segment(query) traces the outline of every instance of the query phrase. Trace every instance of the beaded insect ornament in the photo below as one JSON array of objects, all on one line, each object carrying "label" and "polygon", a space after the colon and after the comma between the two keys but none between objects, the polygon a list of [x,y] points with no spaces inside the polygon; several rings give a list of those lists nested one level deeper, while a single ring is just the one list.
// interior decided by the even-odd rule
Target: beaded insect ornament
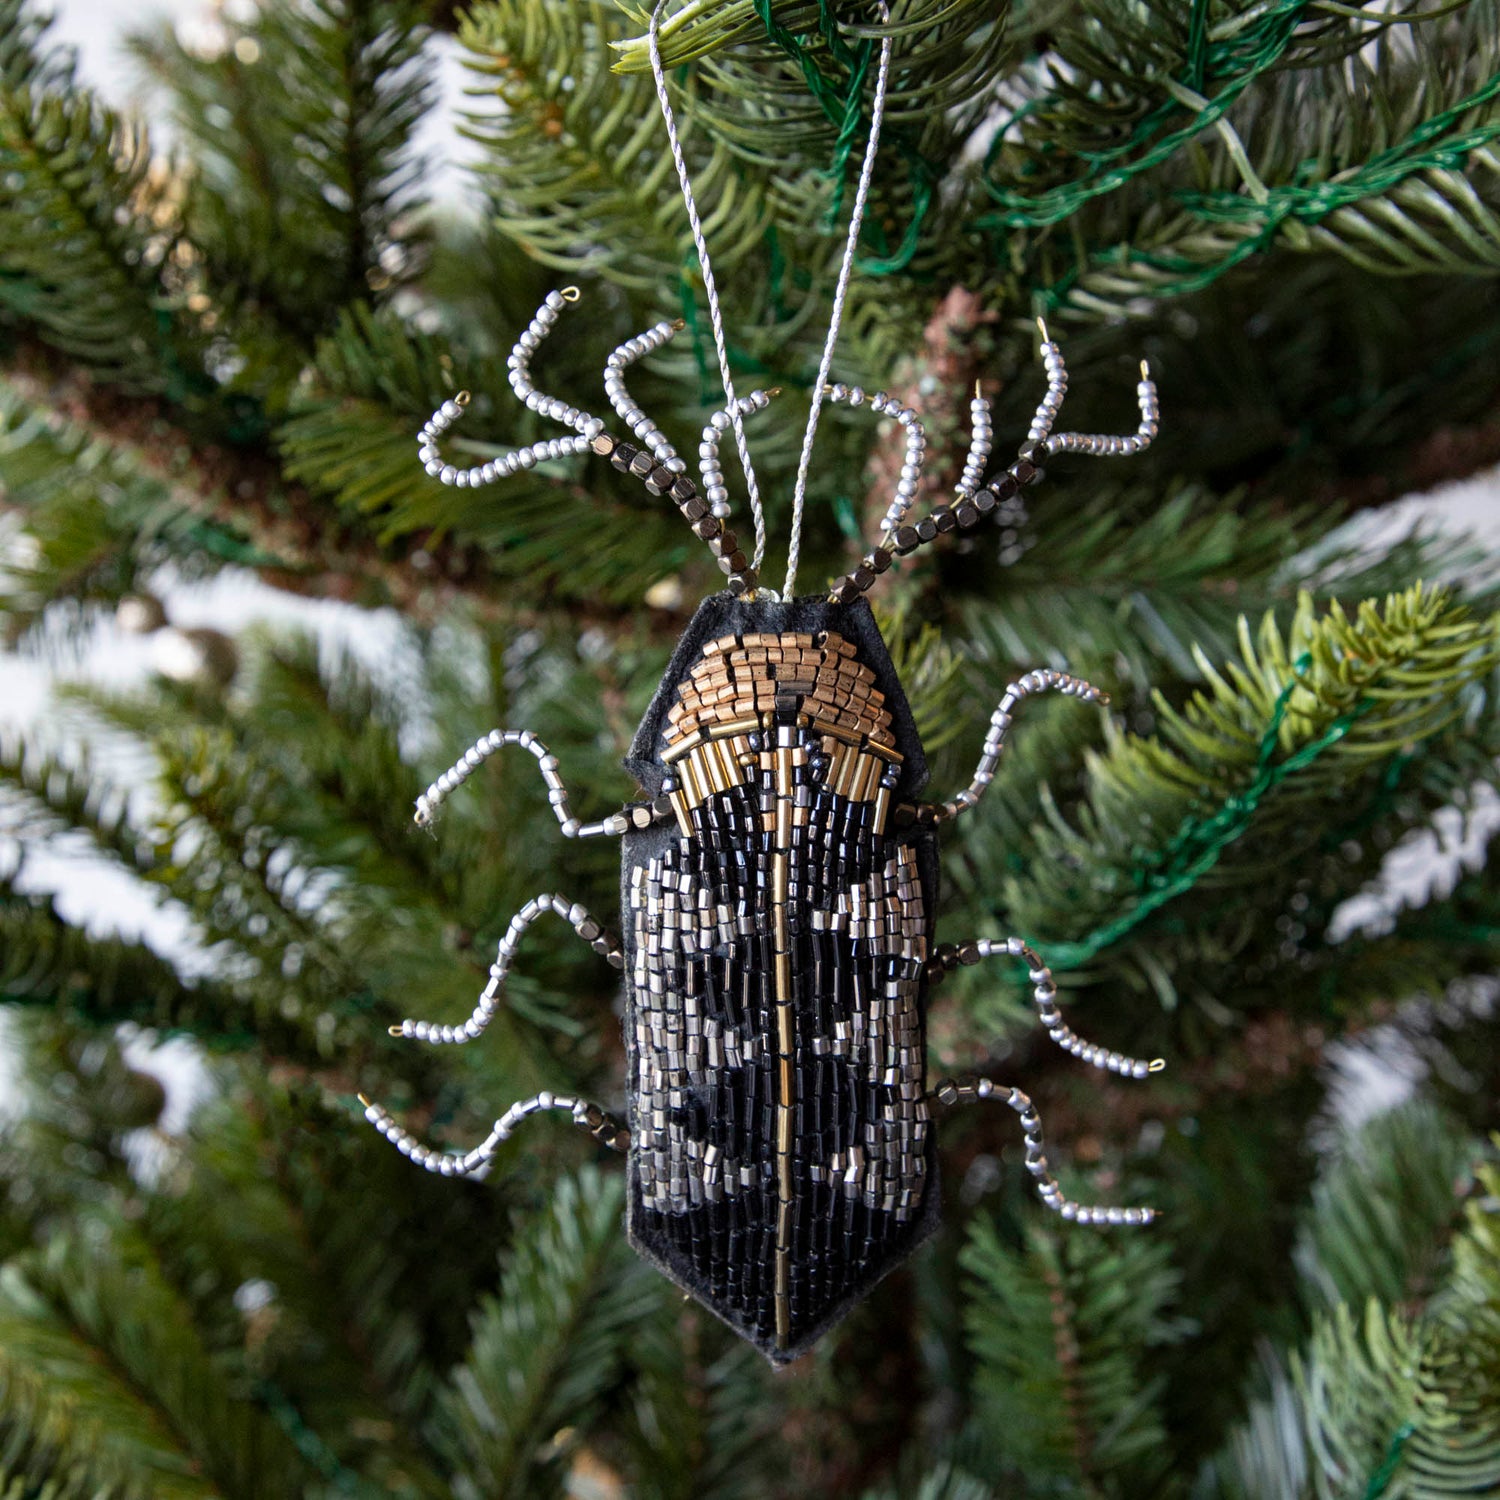
[{"label": "beaded insect ornament", "polygon": [[[602,420],[534,389],[529,361],[577,291],[551,292],[510,356],[510,384],[525,405],[575,432],[466,470],[447,465],[437,447],[468,399],[447,400],[420,432],[419,455],[428,473],[453,486],[485,485],[543,460],[592,452],[674,504],[726,573],[727,589],[699,605],[625,759],[644,796],[596,823],[576,819],[555,758],[530,731],[494,730],[417,799],[416,822],[428,826],[444,800],[493,754],[515,745],[535,757],[564,837],[621,839],[623,936],[615,938],[578,903],[538,894],[511,919],[473,1014],[457,1025],[407,1019],[392,1034],[442,1045],[477,1040],[495,1013],[525,931],[542,916],[556,915],[625,975],[626,1120],[571,1094],[544,1092],[509,1107],[483,1142],[462,1154],[428,1148],[377,1105],[364,1100],[368,1121],[423,1169],[449,1177],[482,1175],[524,1118],[557,1109],[628,1159],[627,1235],[636,1250],[779,1365],[799,1356],[936,1228],[939,1210],[933,1107],[994,1098],[1019,1115],[1029,1170],[1047,1207],[1080,1224],[1146,1225],[1153,1209],[1085,1206],[1068,1199],[1049,1171],[1038,1114],[1022,1090],[970,1076],[927,1083],[925,1021],[928,990],[953,968],[1001,957],[1026,965],[1040,1021],[1057,1044],[1089,1064],[1137,1080],[1161,1067],[1086,1043],[1064,1023],[1044,958],[1017,937],[937,944],[938,830],[979,805],[992,781],[1016,711],[1026,698],[1050,690],[1104,705],[1103,692],[1055,670],[1032,670],[1005,689],[970,784],[944,802],[921,799],[928,772],[912,715],[865,596],[882,572],[944,533],[972,529],[1038,481],[1049,453],[1135,454],[1157,433],[1156,392],[1143,365],[1137,430],[1125,438],[1054,433],[1068,379],[1060,350],[1042,331],[1047,390],[1016,459],[991,471],[989,404],[975,394],[971,448],[952,501],[911,522],[926,439],[917,413],[891,397],[827,381],[879,136],[892,42],[882,42],[870,133],[797,477],[787,582],[779,594],[759,582],[766,532],[742,423],[774,394],[734,395],[711,268],[666,93],[652,17],[651,61],[703,273],[727,401],[701,433],[699,486],[667,439],[626,392],[626,370],[672,337],[678,325],[662,322],[612,353],[604,387],[635,443],[613,437]],[[896,420],[905,430],[906,460],[876,545],[824,594],[794,596],[802,502],[819,408],[825,398]],[[735,434],[756,530],[751,557],[726,525],[729,498],[718,449],[726,431]]]}]

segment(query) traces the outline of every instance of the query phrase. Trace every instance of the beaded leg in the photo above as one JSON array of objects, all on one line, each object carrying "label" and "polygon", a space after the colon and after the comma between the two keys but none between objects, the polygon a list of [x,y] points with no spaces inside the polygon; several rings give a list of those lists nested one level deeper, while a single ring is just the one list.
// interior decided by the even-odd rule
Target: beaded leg
[{"label": "beaded leg", "polygon": [[754,594],[759,584],[758,569],[740,547],[736,534],[724,525],[688,475],[658,461],[649,450],[619,440],[607,432],[593,438],[593,452],[609,460],[612,467],[641,481],[653,496],[666,495],[677,507],[695,535],[706,542],[721,571],[725,574],[729,591],[736,595]]},{"label": "beaded leg", "polygon": [[867,403],[876,414],[894,419],[905,429],[906,452],[895,491],[881,525],[882,539],[887,538],[901,524],[915,499],[921,477],[926,445],[925,431],[915,411],[881,390],[868,395],[858,386],[850,387],[840,383],[825,387],[824,396],[831,404],[845,404],[857,408]]},{"label": "beaded leg", "polygon": [[678,475],[685,471],[685,465],[670,442],[629,394],[625,384],[625,371],[646,355],[653,353],[671,340],[685,325],[682,319],[659,322],[651,328],[629,339],[613,351],[607,359],[604,374],[604,387],[616,412],[642,444],[652,452],[657,462]]},{"label": "beaded leg", "polygon": [[1008,685],[997,708],[991,717],[990,726],[974,776],[969,786],[947,802],[933,805],[930,816],[936,821],[950,820],[977,804],[992,781],[1017,707],[1025,698],[1046,691],[1054,691],[1107,707],[1109,699],[1106,693],[1084,680],[1049,669],[1036,669]]},{"label": "beaded leg", "polygon": [[497,750],[514,744],[530,752],[537,760],[555,814],[565,837],[619,836],[632,828],[641,829],[673,817],[670,801],[664,797],[650,803],[627,804],[621,811],[597,822],[585,824],[573,816],[565,787],[557,768],[557,759],[531,731],[496,730],[481,738],[459,761],[441,776],[416,801],[415,821],[421,828],[430,826],[441,803]]},{"label": "beaded leg", "polygon": [[1056,1007],[1057,990],[1051,971],[1033,948],[1017,936],[1004,939],[980,939],[960,944],[940,944],[933,957],[934,972],[946,972],[962,965],[968,966],[990,957],[1014,957],[1026,961],[1033,988],[1033,999],[1041,1021],[1051,1039],[1067,1052],[1085,1062],[1124,1077],[1141,1079],[1166,1067],[1163,1059],[1141,1060],[1090,1043],[1081,1038],[1064,1023]]},{"label": "beaded leg", "polygon": [[[712,516],[721,521],[729,515],[729,497],[719,452],[720,443],[725,432],[729,430],[735,413],[742,417],[753,415],[765,409],[772,398],[780,393],[780,387],[768,391],[757,389],[738,399],[733,409],[727,408],[713,413],[701,433],[699,452],[699,464],[702,481],[702,498],[708,502]],[[756,515],[757,551],[763,546],[763,521]]]},{"label": "beaded leg", "polygon": [[462,1044],[481,1036],[498,1009],[500,993],[523,934],[530,925],[545,913],[554,913],[570,923],[579,937],[587,942],[615,968],[623,968],[624,959],[619,940],[609,933],[579,903],[571,903],[561,896],[544,893],[533,898],[514,916],[499,943],[495,961],[491,966],[488,980],[470,1017],[460,1025],[445,1025],[410,1019],[389,1027],[392,1036],[418,1039],[435,1044]]},{"label": "beaded leg", "polygon": [[466,1153],[456,1154],[431,1149],[395,1121],[388,1111],[360,1095],[366,1119],[401,1152],[429,1172],[447,1177],[482,1175],[501,1146],[524,1118],[543,1110],[557,1110],[570,1113],[575,1124],[588,1131],[597,1141],[613,1150],[624,1152],[630,1143],[628,1129],[598,1105],[574,1096],[546,1091],[513,1105],[497,1120],[484,1142]]},{"label": "beaded leg", "polygon": [[967,1076],[941,1080],[928,1099],[947,1105],[994,1098],[1008,1105],[1019,1116],[1026,1139],[1026,1167],[1036,1181],[1039,1194],[1045,1204],[1066,1219],[1083,1224],[1144,1225],[1153,1221],[1158,1212],[1150,1207],[1106,1207],[1082,1205],[1068,1199],[1048,1170],[1040,1119],[1029,1097],[1019,1089],[1000,1087],[987,1078]]},{"label": "beaded leg", "polygon": [[1052,454],[1077,453],[1100,457],[1134,455],[1147,448],[1158,432],[1157,393],[1144,360],[1136,392],[1140,419],[1134,433],[1123,435],[1053,434],[1052,429],[1067,390],[1067,373],[1060,351],[1042,326],[1042,353],[1049,386],[1015,459],[979,485],[976,478],[988,460],[991,437],[987,405],[977,393],[971,408],[975,423],[969,458],[952,502],[939,506],[915,523],[903,517],[892,526],[889,514],[884,536],[852,572],[832,581],[829,598],[847,604],[866,592],[897,556],[907,556],[949,531],[970,531],[986,518],[1012,502],[1022,489],[1039,482],[1044,476],[1043,464]]},{"label": "beaded leg", "polygon": [[980,385],[977,381],[970,404],[971,440],[962,475],[954,488],[957,501],[971,500],[980,487],[992,448],[993,431],[989,401],[983,396]]},{"label": "beaded leg", "polygon": [[510,383],[517,397],[531,410],[574,429],[576,437],[545,440],[511,452],[499,458],[464,469],[448,463],[439,452],[439,440],[462,417],[471,397],[464,390],[442,404],[420,431],[418,439],[419,459],[428,474],[443,484],[460,488],[485,486],[541,463],[586,453],[605,426],[601,419],[534,389],[530,374],[530,358],[552,327],[566,303],[579,300],[579,289],[572,287],[550,293],[511,352],[508,361]]}]

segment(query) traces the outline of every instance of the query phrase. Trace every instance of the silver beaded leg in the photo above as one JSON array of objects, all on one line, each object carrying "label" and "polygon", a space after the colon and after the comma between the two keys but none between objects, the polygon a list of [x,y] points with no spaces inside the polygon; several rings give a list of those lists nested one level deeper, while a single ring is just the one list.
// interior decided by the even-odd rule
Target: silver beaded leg
[{"label": "silver beaded leg", "polygon": [[1046,691],[1055,691],[1103,706],[1109,703],[1108,695],[1084,680],[1050,669],[1035,669],[1009,685],[993,715],[972,783],[952,799],[938,806],[936,816],[940,821],[951,819],[977,804],[993,779],[1016,708],[1025,697]]},{"label": "silver beaded leg", "polygon": [[531,731],[496,730],[483,737],[417,799],[414,819],[420,828],[430,826],[441,803],[496,751],[506,746],[517,745],[529,751],[537,760],[548,791],[548,798],[566,838],[622,835],[632,823],[626,813],[617,813],[595,823],[583,824],[572,814],[564,784],[557,770],[558,761]]},{"label": "silver beaded leg", "polygon": [[671,444],[626,390],[624,372],[640,359],[665,345],[685,326],[681,318],[673,321],[662,321],[616,348],[605,363],[604,388],[616,412],[629,427],[643,446],[649,449],[658,461],[674,473],[685,473],[685,464]]},{"label": "silver beaded leg", "polygon": [[1075,1034],[1062,1020],[1056,1006],[1057,989],[1050,970],[1033,948],[1016,936],[1000,940],[980,939],[971,944],[958,945],[958,960],[972,962],[995,956],[1021,958],[1027,965],[1039,1018],[1053,1041],[1070,1054],[1094,1066],[1121,1076],[1141,1079],[1166,1067],[1163,1059],[1141,1060],[1087,1042]]},{"label": "silver beaded leg", "polygon": [[1050,435],[1068,388],[1068,374],[1058,345],[1049,338],[1045,324],[1039,317],[1037,321],[1042,337],[1041,351],[1048,384],[1047,391],[1032,420],[1028,433],[1028,442],[1045,441]]},{"label": "silver beaded leg", "polygon": [[956,496],[961,499],[971,498],[981,486],[992,447],[993,435],[990,413],[990,403],[981,393],[977,382],[974,396],[971,400],[971,443],[961,477],[955,488]]},{"label": "silver beaded leg", "polygon": [[513,1105],[497,1120],[485,1141],[465,1154],[451,1154],[429,1148],[398,1124],[384,1108],[359,1095],[366,1119],[404,1155],[429,1172],[447,1177],[482,1175],[499,1149],[525,1117],[543,1110],[559,1110],[571,1114],[574,1122],[612,1150],[628,1150],[629,1138],[627,1128],[597,1105],[574,1096],[544,1092]]},{"label": "silver beaded leg", "polygon": [[618,940],[593,919],[583,906],[556,895],[544,893],[528,901],[512,919],[498,946],[496,958],[490,968],[488,980],[470,1017],[460,1025],[445,1025],[410,1019],[390,1027],[390,1035],[421,1040],[436,1044],[462,1044],[481,1036],[498,1008],[500,994],[524,931],[543,914],[553,913],[570,923],[579,937],[587,942],[615,968],[623,968],[623,953]]},{"label": "silver beaded leg", "polygon": [[419,460],[428,474],[445,484],[457,487],[479,487],[510,476],[541,461],[554,460],[589,451],[593,439],[605,430],[602,420],[534,389],[530,379],[529,361],[567,302],[579,299],[578,289],[569,287],[562,292],[551,291],[508,358],[509,380],[516,395],[528,408],[574,429],[578,437],[544,440],[471,468],[459,468],[444,461],[438,448],[438,441],[461,416],[471,397],[465,390],[443,403],[419,432]]},{"label": "silver beaded leg", "polygon": [[1037,410],[1028,433],[1028,442],[1045,442],[1048,453],[1078,452],[1094,456],[1128,456],[1144,451],[1157,434],[1159,414],[1156,388],[1150,378],[1147,362],[1142,360],[1140,365],[1141,379],[1136,388],[1140,419],[1136,432],[1127,436],[1067,433],[1052,435],[1052,429],[1067,390],[1068,376],[1059,346],[1048,337],[1045,324],[1038,319],[1043,339],[1041,350],[1048,379],[1048,390]]},{"label": "silver beaded leg", "polygon": [[1020,1118],[1026,1141],[1026,1167],[1036,1181],[1039,1194],[1045,1204],[1064,1218],[1082,1224],[1109,1225],[1146,1225],[1155,1219],[1158,1211],[1149,1207],[1098,1207],[1079,1204],[1067,1198],[1048,1170],[1040,1119],[1029,1097],[1018,1089],[999,1087],[987,1078],[966,1077],[941,1081],[928,1098],[947,1105],[994,1098],[1008,1105]]},{"label": "silver beaded leg", "polygon": [[734,407],[715,412],[702,431],[699,448],[700,470],[703,486],[702,495],[709,504],[713,515],[722,520],[729,515],[729,497],[719,453],[719,446],[724,433],[731,428],[734,416],[745,417],[764,410],[779,390],[774,387],[771,391],[755,390],[735,402]]},{"label": "silver beaded leg", "polygon": [[536,390],[531,379],[530,362],[536,350],[550,331],[566,304],[579,301],[581,294],[575,286],[549,292],[527,329],[522,333],[507,360],[510,384],[517,398],[529,409],[575,430],[584,439],[584,447],[605,428],[602,420]]},{"label": "silver beaded leg", "polygon": [[926,444],[925,431],[915,411],[881,390],[867,396],[861,387],[833,384],[825,388],[825,397],[831,403],[859,407],[867,403],[877,415],[893,418],[901,424],[906,434],[906,454],[895,491],[881,526],[882,536],[888,536],[904,520],[915,499],[920,482]]}]

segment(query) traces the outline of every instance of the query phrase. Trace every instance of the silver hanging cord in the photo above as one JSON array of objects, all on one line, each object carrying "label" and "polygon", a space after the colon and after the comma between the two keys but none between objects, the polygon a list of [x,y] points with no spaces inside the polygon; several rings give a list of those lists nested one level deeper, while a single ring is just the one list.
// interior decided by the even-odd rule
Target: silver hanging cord
[{"label": "silver hanging cord", "polygon": [[[848,237],[833,300],[832,315],[821,364],[812,388],[812,402],[794,489],[789,556],[783,598],[792,599],[798,564],[806,485],[813,445],[842,316],[844,303],[870,187],[883,118],[892,43],[888,33],[883,40],[873,101],[869,136],[851,216]],[[889,9],[883,1],[878,6],[882,22],[889,23]]]},{"label": "silver hanging cord", "polygon": [[658,38],[659,18],[667,0],[658,0],[651,16],[648,32],[648,48],[655,85],[701,268],[728,412],[745,478],[755,534],[755,543],[752,567],[758,572],[763,562],[766,545],[766,530],[763,509],[749,452],[740,405],[733,387],[720,306],[706,242],[691,186],[686,162],[678,137],[666,85]]}]

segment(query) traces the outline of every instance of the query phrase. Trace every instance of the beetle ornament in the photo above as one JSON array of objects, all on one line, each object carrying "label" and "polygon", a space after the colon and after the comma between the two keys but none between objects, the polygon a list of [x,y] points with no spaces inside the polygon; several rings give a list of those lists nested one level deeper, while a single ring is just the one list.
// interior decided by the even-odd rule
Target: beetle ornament
[{"label": "beetle ornament", "polygon": [[[1054,1041],[1085,1062],[1136,1079],[1161,1067],[1083,1042],[1060,1018],[1052,975],[1041,956],[1018,937],[937,944],[938,830],[976,808],[991,783],[1019,704],[1044,690],[1106,704],[1090,683],[1046,668],[1019,677],[1000,698],[971,784],[946,801],[922,800],[928,772],[912,715],[865,596],[896,558],[1014,507],[1050,453],[1133,454],[1157,433],[1156,391],[1143,364],[1137,430],[1126,438],[1052,433],[1068,380],[1061,354],[1042,329],[1048,389],[1016,459],[987,475],[991,442],[988,404],[976,393],[972,445],[953,501],[910,523],[925,438],[917,414],[887,395],[825,382],[871,165],[891,44],[884,43],[875,115],[799,482],[821,398],[889,416],[906,429],[907,462],[876,546],[825,594],[795,598],[791,584],[778,595],[758,578],[764,526],[746,463],[759,544],[749,559],[731,530],[718,443],[746,415],[764,409],[774,392],[736,398],[725,367],[727,406],[703,429],[700,486],[625,389],[625,370],[681,326],[663,322],[610,355],[605,388],[636,444],[611,436],[602,421],[533,388],[531,356],[577,291],[552,292],[510,356],[510,385],[527,406],[576,432],[463,471],[444,462],[437,443],[462,413],[467,396],[444,402],[419,435],[420,461],[444,484],[484,485],[543,460],[591,451],[675,506],[727,575],[727,589],[698,606],[624,762],[644,795],[598,823],[575,818],[556,759],[530,731],[494,730],[417,799],[416,822],[430,826],[443,800],[493,754],[513,746],[534,756],[564,837],[621,839],[622,938],[615,939],[577,902],[538,894],[511,919],[473,1014],[458,1025],[406,1019],[391,1033],[435,1044],[466,1044],[485,1032],[527,928],[554,913],[625,975],[626,1120],[574,1095],[544,1092],[508,1108],[482,1143],[463,1154],[429,1149],[378,1105],[362,1099],[369,1122],[422,1168],[449,1177],[482,1174],[524,1118],[543,1110],[563,1111],[605,1145],[628,1154],[627,1233],[633,1248],[778,1365],[799,1357],[938,1226],[939,1209],[933,1107],[994,1098],[1019,1115],[1029,1169],[1047,1206],[1079,1224],[1146,1225],[1153,1209],[1083,1206],[1067,1199],[1049,1171],[1037,1112],[1023,1091],[972,1076],[927,1083],[925,1020],[929,989],[953,968],[1000,956],[1026,964],[1040,1020]],[[697,240],[697,217],[663,91],[659,88]],[[704,247],[699,243],[712,308],[718,311]]]}]

